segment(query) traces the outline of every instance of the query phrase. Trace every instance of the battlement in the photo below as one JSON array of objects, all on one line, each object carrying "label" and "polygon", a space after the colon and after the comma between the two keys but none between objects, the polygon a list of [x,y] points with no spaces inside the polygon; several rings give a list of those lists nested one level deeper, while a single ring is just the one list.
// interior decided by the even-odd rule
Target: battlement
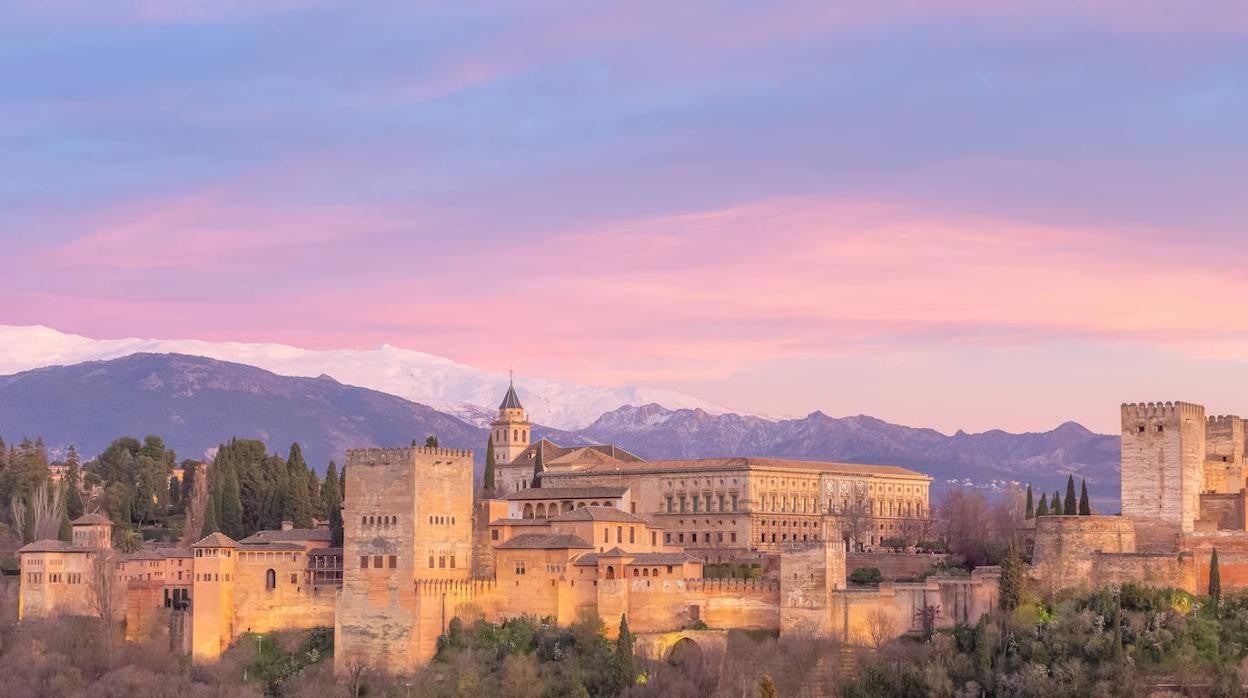
[{"label": "battlement", "polygon": [[1204,406],[1199,404],[1177,401],[1173,402],[1123,403],[1121,407],[1122,419],[1124,426],[1129,422],[1136,422],[1140,420],[1175,419],[1182,417],[1206,419]]},{"label": "battlement", "polygon": [[1231,428],[1237,423],[1242,423],[1242,418],[1235,415],[1216,415],[1207,417],[1207,425],[1211,428]]},{"label": "battlement", "polygon": [[472,458],[473,452],[468,449],[455,449],[436,447],[398,447],[394,448],[368,447],[367,448],[347,449],[346,454],[346,465],[371,465],[401,463],[410,463],[416,456],[421,455],[453,459],[460,458]]}]

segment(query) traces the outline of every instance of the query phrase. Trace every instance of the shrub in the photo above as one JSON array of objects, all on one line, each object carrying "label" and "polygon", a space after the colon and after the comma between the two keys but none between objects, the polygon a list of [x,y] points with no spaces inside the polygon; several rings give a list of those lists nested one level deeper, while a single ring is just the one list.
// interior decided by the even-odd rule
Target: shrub
[{"label": "shrub", "polygon": [[852,584],[867,586],[878,586],[883,580],[882,574],[878,568],[872,567],[868,568],[856,568],[848,576],[848,581]]}]

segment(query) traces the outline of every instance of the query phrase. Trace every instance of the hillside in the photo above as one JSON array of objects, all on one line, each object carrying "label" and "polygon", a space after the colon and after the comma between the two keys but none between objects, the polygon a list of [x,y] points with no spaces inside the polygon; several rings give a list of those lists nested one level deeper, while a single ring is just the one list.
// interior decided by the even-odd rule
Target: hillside
[{"label": "hillside", "polygon": [[202,458],[206,451],[233,436],[261,439],[273,450],[285,451],[293,440],[300,442],[308,462],[322,473],[331,457],[341,460],[345,448],[372,445],[402,445],[434,433],[447,445],[465,446],[485,441],[484,431],[434,409],[377,391],[344,385],[328,377],[304,378],[281,376],[250,366],[188,355],[140,353],[113,360],[39,369],[0,378],[0,434],[8,440],[39,434],[53,448],[74,443],[83,454],[99,454],[115,436],[158,434],[182,457]]}]

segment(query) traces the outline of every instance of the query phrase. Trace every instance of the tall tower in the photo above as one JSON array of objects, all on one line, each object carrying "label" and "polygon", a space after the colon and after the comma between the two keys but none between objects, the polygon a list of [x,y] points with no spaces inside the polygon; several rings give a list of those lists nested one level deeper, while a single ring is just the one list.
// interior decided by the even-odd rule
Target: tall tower
[{"label": "tall tower", "polygon": [[530,445],[531,424],[528,420],[514,388],[514,381],[509,381],[509,387],[499,408],[499,417],[491,424],[495,459],[498,464],[509,464]]},{"label": "tall tower", "polygon": [[1121,461],[1121,488],[1122,514],[1134,520],[1137,533],[1137,548],[1142,551],[1177,549],[1180,534],[1193,532],[1195,520],[1200,517],[1200,493],[1203,485],[1206,454],[1206,414],[1202,406],[1181,402],[1122,404]]}]

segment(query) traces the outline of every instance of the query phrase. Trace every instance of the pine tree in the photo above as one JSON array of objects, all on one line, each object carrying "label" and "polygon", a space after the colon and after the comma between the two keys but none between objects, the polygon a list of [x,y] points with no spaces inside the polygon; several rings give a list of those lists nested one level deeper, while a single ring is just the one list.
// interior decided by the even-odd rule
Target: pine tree
[{"label": "pine tree", "polygon": [[322,497],[327,514],[331,533],[331,546],[340,548],[343,544],[343,533],[342,504],[340,483],[335,462],[331,460],[327,470],[326,478],[322,486]]},{"label": "pine tree", "polygon": [[425,441],[425,448],[439,448],[439,441],[437,435],[428,435]]},{"label": "pine tree", "polygon": [[1076,492],[1073,479],[1073,475],[1068,475],[1068,481],[1066,489],[1066,494],[1063,512],[1066,515],[1078,515],[1078,502],[1076,498]]},{"label": "pine tree", "polygon": [[1023,580],[1023,562],[1017,547],[1011,542],[1000,564],[999,591],[999,608],[1007,613],[1012,611],[1021,603]]},{"label": "pine tree", "polygon": [[1049,507],[1047,501],[1047,495],[1042,492],[1041,498],[1035,512],[1035,517],[1049,516]]},{"label": "pine tree", "polygon": [[1212,552],[1210,563],[1210,567],[1208,587],[1208,594],[1211,599],[1212,604],[1216,609],[1220,604],[1221,591],[1220,584],[1220,573],[1218,556],[1216,548]]},{"label": "pine tree", "polygon": [[621,680],[620,684],[624,687],[633,686],[636,675],[634,652],[635,639],[628,626],[626,614],[621,616],[619,631],[615,646],[615,664]]},{"label": "pine tree", "polygon": [[1033,502],[1033,493],[1031,484],[1028,483],[1026,491],[1026,504],[1025,519],[1030,519],[1034,518],[1036,514]]},{"label": "pine tree", "polygon": [[1082,480],[1078,514],[1082,516],[1087,516],[1091,515],[1090,503],[1085,479]]},{"label": "pine tree", "polygon": [[544,464],[543,449],[539,444],[534,461],[534,468],[532,481],[530,486],[533,488],[541,488],[541,475],[544,471]]},{"label": "pine tree", "polygon": [[483,496],[488,497],[492,497],[495,489],[496,469],[496,460],[494,452],[494,442],[491,434],[487,441],[486,457],[485,468],[483,478]]}]

